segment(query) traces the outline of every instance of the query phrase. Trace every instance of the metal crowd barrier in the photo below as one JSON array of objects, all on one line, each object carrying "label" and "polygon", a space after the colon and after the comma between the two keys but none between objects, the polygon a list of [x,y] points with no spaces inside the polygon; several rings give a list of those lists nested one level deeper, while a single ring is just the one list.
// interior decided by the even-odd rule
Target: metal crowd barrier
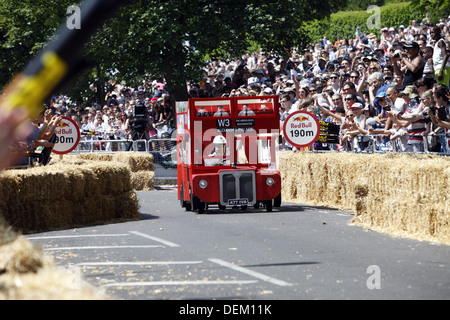
[{"label": "metal crowd barrier", "polygon": [[[357,135],[354,139],[361,139],[365,137],[367,141],[366,142],[368,145],[364,149],[360,148],[354,148],[350,142],[351,149],[347,151],[338,151],[337,144],[327,144],[331,147],[328,150],[319,149],[313,146],[309,151],[314,152],[343,152],[366,153],[406,153],[408,152],[400,150],[398,141],[400,138],[393,140],[386,139],[386,135],[378,134],[374,134],[370,135]],[[401,137],[422,137],[423,152],[413,152],[411,151],[407,153],[432,154],[439,155],[450,156],[450,148],[448,145],[448,141],[450,138],[442,139],[447,145],[444,152],[436,152],[430,151],[430,147],[431,147],[429,139],[433,137],[440,138],[446,137],[446,134],[439,134],[429,135],[423,136],[419,134],[414,135],[406,134]],[[358,144],[359,146],[361,141],[359,141]],[[387,142],[384,142],[385,138]]]},{"label": "metal crowd barrier", "polygon": [[[128,151],[152,153],[154,157],[155,180],[162,181],[166,184],[176,184],[177,176],[177,166],[176,138],[167,138],[165,139],[137,140],[84,140],[79,143],[77,147],[71,154],[77,154],[94,152],[95,153],[105,153],[124,152]],[[329,150],[316,149],[313,145],[305,152],[342,152],[365,153],[403,153],[399,149],[396,140],[383,143],[384,135],[378,134],[376,135],[370,135],[364,136],[369,138],[368,145],[365,149],[359,150],[352,149],[347,151],[339,151],[336,144],[328,144]],[[427,136],[417,135],[423,137],[424,152],[414,152],[417,153],[450,156],[450,148],[447,144],[446,152],[434,152],[430,151],[430,143],[429,139],[433,136],[440,140],[447,135],[444,134],[437,134]],[[24,165],[22,166],[14,166],[7,169],[27,168],[31,165]],[[449,136],[444,140],[448,145]],[[404,135],[408,137],[414,135]]]}]

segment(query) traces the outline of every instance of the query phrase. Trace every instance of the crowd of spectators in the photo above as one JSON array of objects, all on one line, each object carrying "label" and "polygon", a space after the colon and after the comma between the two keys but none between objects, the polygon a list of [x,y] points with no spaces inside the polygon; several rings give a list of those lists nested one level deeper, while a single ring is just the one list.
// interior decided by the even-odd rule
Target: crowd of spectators
[{"label": "crowd of spectators", "polygon": [[103,102],[94,104],[90,107],[81,106],[64,96],[52,97],[49,104],[36,119],[29,119],[25,136],[17,137],[10,147],[10,152],[17,155],[11,158],[13,166],[32,165],[36,159],[42,164],[47,164],[50,159],[51,151],[55,144],[56,140],[55,132],[63,116],[71,119],[79,126],[81,135],[79,147],[81,150],[92,151],[99,150],[114,151],[147,150],[147,145],[134,141],[141,140],[155,140],[148,144],[148,151],[152,151],[159,162],[168,166],[174,166],[170,153],[173,143],[168,141],[174,128],[174,101],[165,89],[165,84],[161,78],[150,82],[143,81],[143,85],[134,89],[111,81],[106,85],[108,91]]},{"label": "crowd of spectators", "polygon": [[[229,61],[218,60],[210,61],[205,71],[205,82],[188,84],[189,97],[218,97],[278,95],[281,109],[280,122],[291,113],[298,110],[310,111],[323,120],[341,125],[340,144],[331,146],[317,143],[315,148],[360,151],[367,149],[371,142],[379,149],[395,146],[395,150],[403,152],[422,152],[426,151],[448,153],[449,147],[448,130],[450,126],[449,84],[450,78],[450,46],[450,17],[441,20],[437,25],[431,24],[425,19],[421,22],[411,21],[411,25],[383,28],[380,35],[364,34],[357,28],[353,39],[338,39],[333,43],[325,37],[318,42],[309,46],[303,55],[293,50],[290,57],[285,58],[260,51]],[[292,149],[288,143],[283,148]]]},{"label": "crowd of spectators", "polygon": [[[331,145],[316,142],[315,149],[333,149],[341,151],[365,151],[370,146],[380,148],[390,147],[402,152],[430,152],[449,153],[450,103],[449,83],[450,79],[450,18],[441,19],[437,25],[430,24],[425,20],[420,23],[412,21],[410,26],[382,28],[380,37],[373,34],[364,34],[357,28],[353,39],[338,39],[333,43],[324,37],[317,43],[309,45],[303,55],[293,49],[289,58],[260,51],[227,61],[212,59],[204,70],[204,80],[199,83],[188,83],[188,93],[190,98],[279,95],[281,126],[288,115],[298,110],[305,110],[315,114],[320,120],[340,125],[339,144]],[[63,97],[55,97],[49,105],[53,115],[63,115],[76,121],[81,129],[81,149],[110,149],[121,147],[128,150],[133,140],[156,140],[149,144],[151,151],[166,150],[171,146],[157,139],[169,138],[175,127],[175,101],[165,90],[164,78],[145,81],[138,88],[131,88],[111,81],[107,84],[108,92],[104,101],[87,108],[75,105]],[[282,149],[294,149],[287,142],[283,142]],[[123,142],[102,144],[101,140]]]},{"label": "crowd of spectators", "polygon": [[[81,129],[81,149],[113,150],[119,148],[129,150],[132,141],[141,140],[156,140],[150,146],[153,150],[159,150],[166,145],[159,143],[157,139],[168,138],[174,129],[174,102],[170,95],[165,91],[165,85],[162,79],[158,79],[135,88],[131,88],[111,81],[106,86],[108,90],[104,103],[97,103],[89,108],[85,108],[73,104],[64,97],[54,97],[50,104],[50,108],[54,114],[65,116],[75,121]],[[123,141],[119,144],[113,142],[101,143],[102,140],[109,141]]]}]

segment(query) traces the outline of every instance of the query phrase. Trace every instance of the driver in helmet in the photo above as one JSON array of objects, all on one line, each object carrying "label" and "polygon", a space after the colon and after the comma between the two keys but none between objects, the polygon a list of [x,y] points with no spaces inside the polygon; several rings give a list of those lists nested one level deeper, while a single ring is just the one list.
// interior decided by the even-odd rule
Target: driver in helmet
[{"label": "driver in helmet", "polygon": [[227,142],[225,137],[221,135],[219,135],[214,138],[213,142],[214,148],[211,154],[206,158],[205,159],[205,165],[208,166],[215,166],[230,165],[230,159],[226,158],[223,157],[227,155]]}]

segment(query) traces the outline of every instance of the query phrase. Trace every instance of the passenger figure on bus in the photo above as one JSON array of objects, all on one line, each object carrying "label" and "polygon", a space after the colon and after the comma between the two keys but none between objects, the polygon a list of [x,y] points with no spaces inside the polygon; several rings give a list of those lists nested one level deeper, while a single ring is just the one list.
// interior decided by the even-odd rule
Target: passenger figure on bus
[{"label": "passenger figure on bus", "polygon": [[220,105],[219,107],[218,105],[218,111],[214,113],[215,118],[216,117],[229,116],[229,113],[225,111],[224,112],[224,107]]},{"label": "passenger figure on bus", "polygon": [[198,111],[196,117],[209,117],[209,113],[205,110],[205,107],[201,106]]},{"label": "passenger figure on bus", "polygon": [[266,104],[261,104],[261,108],[258,110],[257,111],[258,114],[272,114],[272,110],[271,109],[267,109],[267,108]]},{"label": "passenger figure on bus", "polygon": [[252,116],[256,114],[251,110],[250,110],[248,105],[246,104],[243,105],[243,110],[239,112],[238,116]]},{"label": "passenger figure on bus", "polygon": [[226,166],[230,165],[230,159],[228,158],[223,158],[228,154],[227,149],[227,142],[225,137],[221,135],[219,135],[214,138],[213,142],[214,148],[212,151],[212,153],[205,158],[205,166],[221,166],[226,165]]}]

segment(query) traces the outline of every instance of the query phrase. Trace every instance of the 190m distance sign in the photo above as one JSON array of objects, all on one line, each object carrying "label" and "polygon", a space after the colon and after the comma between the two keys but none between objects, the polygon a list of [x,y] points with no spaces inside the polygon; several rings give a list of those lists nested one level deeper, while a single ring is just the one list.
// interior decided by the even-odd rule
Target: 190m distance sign
[{"label": "190m distance sign", "polygon": [[63,116],[61,121],[58,125],[56,129],[55,133],[57,137],[54,148],[52,149],[53,153],[61,155],[69,153],[75,149],[78,144],[80,140],[80,130],[76,122],[71,119]]},{"label": "190m distance sign", "polygon": [[303,148],[307,147],[311,145],[319,138],[320,132],[320,125],[316,117],[312,114],[306,111],[296,111],[288,116],[284,123],[283,132],[286,139],[290,144],[298,148]]}]

